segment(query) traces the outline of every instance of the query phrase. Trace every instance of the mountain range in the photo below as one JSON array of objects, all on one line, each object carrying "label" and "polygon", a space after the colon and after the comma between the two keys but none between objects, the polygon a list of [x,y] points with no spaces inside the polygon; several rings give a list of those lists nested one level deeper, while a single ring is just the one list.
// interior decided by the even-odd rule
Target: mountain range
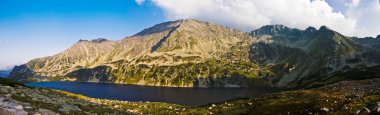
[{"label": "mountain range", "polygon": [[1,70],[0,71],[0,77],[8,77],[11,71]]},{"label": "mountain range", "polygon": [[309,27],[305,30],[290,28],[283,25],[268,25],[249,32],[243,32],[212,23],[191,19],[165,22],[143,30],[137,34],[115,41],[100,38],[93,40],[80,40],[69,48],[64,51],[52,56],[34,59],[13,69],[9,77],[22,82],[45,81],[64,81],[99,82],[179,87],[263,87],[306,88],[323,85],[349,79],[363,79],[380,77],[380,35],[375,38],[370,37],[362,38],[345,36],[325,26],[319,28]]},{"label": "mountain range", "polygon": [[13,68],[13,66],[7,66],[0,68],[0,77],[8,77]]}]

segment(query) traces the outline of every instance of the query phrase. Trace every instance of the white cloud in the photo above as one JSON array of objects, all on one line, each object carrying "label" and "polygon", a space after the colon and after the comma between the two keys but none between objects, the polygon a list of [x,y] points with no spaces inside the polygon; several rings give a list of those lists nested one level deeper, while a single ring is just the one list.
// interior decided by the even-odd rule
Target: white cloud
[{"label": "white cloud", "polygon": [[144,0],[135,0],[136,4],[141,5],[146,1]]},{"label": "white cloud", "polygon": [[[376,36],[380,34],[380,5],[378,0],[343,0],[335,3],[344,3],[342,7],[335,7],[338,8],[342,8],[344,9],[337,10],[332,7],[326,1],[322,0],[261,0],[152,0],[154,4],[163,9],[168,19],[173,20],[187,18],[193,18],[201,20],[213,22],[227,26],[245,31],[256,29],[264,25],[273,24],[283,24],[288,26],[302,29],[311,26],[317,27],[325,25],[333,29],[346,35],[363,37],[368,36]],[[331,5],[339,6],[339,4],[333,4]]]},{"label": "white cloud", "polygon": [[193,18],[213,22],[246,31],[256,29],[264,25],[273,24],[283,24],[291,27],[304,28],[311,26],[318,27],[324,25],[343,33],[347,35],[351,35],[355,29],[355,20],[348,18],[339,12],[333,12],[333,8],[323,0],[268,0],[262,1],[264,0],[153,0],[153,3],[163,9],[167,17],[172,20],[186,18]]},{"label": "white cloud", "polygon": [[357,36],[363,37],[364,36],[376,36],[380,34],[380,4],[378,0],[352,0],[351,5],[349,5],[345,13],[345,15],[353,19],[357,20],[357,25],[353,34]]},{"label": "white cloud", "polygon": [[346,1],[341,1],[345,3],[344,5],[347,7],[357,7],[359,4],[361,0],[344,0]]}]

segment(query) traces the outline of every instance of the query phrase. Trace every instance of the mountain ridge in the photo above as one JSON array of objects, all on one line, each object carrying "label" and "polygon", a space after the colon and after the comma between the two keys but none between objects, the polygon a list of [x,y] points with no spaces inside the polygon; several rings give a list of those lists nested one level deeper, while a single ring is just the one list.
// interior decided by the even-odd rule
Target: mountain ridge
[{"label": "mountain ridge", "polygon": [[[284,60],[281,60],[276,64],[290,64],[287,62],[294,62],[290,63],[293,71],[286,75],[279,81],[279,85],[285,85],[290,86],[290,84],[296,85],[294,87],[299,84],[300,81],[310,83],[314,82],[316,81],[309,81],[315,78],[304,79],[304,77],[308,78],[308,76],[325,76],[334,72],[339,71],[343,68],[348,66],[354,68],[359,65],[364,66],[369,66],[376,65],[380,62],[377,57],[380,55],[379,52],[372,48],[362,44],[355,42],[362,38],[354,38],[345,36],[335,31],[330,29],[325,26],[321,26],[318,30],[311,28],[306,29],[306,30],[294,37],[294,34],[286,35],[288,37],[284,37],[284,35],[280,35],[273,34],[271,38],[274,39],[280,39],[276,41],[278,42],[273,42],[273,44],[277,44],[283,47],[282,49],[290,48],[293,48],[293,53],[298,51],[297,55],[302,56],[302,58],[296,58],[295,61],[289,60],[284,61],[286,62],[280,62]],[[261,50],[267,50],[271,49],[272,53],[273,52],[280,49],[273,49],[274,47],[268,46],[257,50],[258,53]],[[261,59],[265,59],[261,56],[269,55],[268,54],[259,53],[261,54],[255,54]],[[357,62],[348,62],[347,60],[351,61],[355,60]],[[309,32],[314,31],[314,34]],[[294,51],[294,48],[298,50]],[[375,75],[374,77],[380,77]],[[367,56],[372,55],[369,57]],[[301,79],[303,80],[296,80]]]},{"label": "mountain ridge", "polygon": [[[250,32],[242,32],[212,23],[191,19],[184,19],[161,23],[145,29],[133,35],[117,41],[110,41],[102,38],[90,41],[82,40],[64,51],[53,56],[31,60],[23,66],[19,66],[12,71],[10,78],[25,82],[36,81],[67,80],[71,81],[100,82],[121,83],[145,85],[190,87],[224,87],[281,86],[297,87],[303,84],[298,82],[318,82],[314,78],[304,79],[320,73],[319,78],[341,70],[347,65],[353,69],[357,66],[370,67],[378,65],[380,53],[376,49],[380,43],[378,39],[347,37],[323,25],[318,29],[311,27],[304,30],[290,28],[283,25],[268,25]],[[348,60],[355,61],[347,64]],[[330,71],[320,72],[326,69]]]}]

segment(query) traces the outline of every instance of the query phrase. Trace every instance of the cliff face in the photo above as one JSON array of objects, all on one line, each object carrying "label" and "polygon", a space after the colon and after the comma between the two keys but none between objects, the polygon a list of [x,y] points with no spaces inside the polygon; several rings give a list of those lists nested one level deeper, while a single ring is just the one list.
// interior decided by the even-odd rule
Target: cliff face
[{"label": "cliff face", "polygon": [[[190,19],[162,23],[146,29],[132,36],[116,41],[111,41],[104,39],[88,40],[81,40],[66,50],[53,56],[35,59],[13,69],[10,77],[23,82],[34,81],[68,80],[73,81],[121,83],[147,85],[193,87],[239,87],[262,86],[289,86],[294,87],[303,85],[299,82],[311,83],[317,81],[324,81],[319,79],[338,71],[349,68],[372,67],[379,64],[380,55],[376,48],[376,44],[359,38],[347,37],[325,27],[322,27],[318,30],[311,27],[305,30],[294,29],[281,25],[269,25],[248,33],[242,32],[211,23]],[[377,37],[372,39],[379,43]],[[317,76],[318,80],[309,76]]]},{"label": "cliff face", "polygon": [[[380,77],[380,74],[372,74],[371,69],[378,68],[374,66],[380,64],[380,54],[376,48],[368,42],[363,42],[370,39],[372,44],[376,44],[380,43],[378,39],[374,38],[359,38],[345,36],[324,26],[323,26],[318,30],[312,27],[310,27],[305,30],[292,29],[285,27],[276,25],[274,26],[267,26],[251,32],[251,35],[261,38],[265,38],[267,42],[254,43],[251,47],[250,60],[261,65],[273,65],[273,71],[278,75],[282,76],[277,85],[281,86],[302,88],[331,83],[341,80],[348,79],[365,79],[364,74],[368,74],[372,77]],[[346,74],[357,70],[361,71],[363,74]]]},{"label": "cliff face", "polygon": [[[105,82],[165,86],[198,87],[246,87],[252,85],[252,81],[255,81],[257,77],[266,75],[269,76],[270,71],[264,68],[261,68],[249,61],[248,56],[249,45],[254,41],[254,38],[245,33],[230,29],[214,24],[191,19],[174,21],[162,23],[146,29],[130,37],[117,41],[111,41],[100,39],[89,41],[83,39],[65,51],[53,56],[31,60],[27,63],[14,69],[11,78],[26,82],[27,81],[56,80],[64,80],[94,82]],[[28,69],[28,73],[22,72]]]}]

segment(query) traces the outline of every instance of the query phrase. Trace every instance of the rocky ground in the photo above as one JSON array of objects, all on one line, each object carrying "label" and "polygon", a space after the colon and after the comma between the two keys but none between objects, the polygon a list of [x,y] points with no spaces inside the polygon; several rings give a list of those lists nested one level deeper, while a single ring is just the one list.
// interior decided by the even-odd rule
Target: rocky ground
[{"label": "rocky ground", "polygon": [[0,114],[4,114],[9,115],[7,114],[26,115],[30,114],[37,115],[41,115],[39,114],[45,115],[68,114],[93,114],[97,113],[101,114],[108,113],[127,114],[131,112],[125,111],[113,110],[112,108],[108,108],[108,106],[104,106],[100,104],[94,103],[81,99],[77,98],[73,98],[66,96],[58,91],[50,90],[47,89],[31,88],[20,86],[16,86],[12,87],[8,86],[1,86],[0,101]]},{"label": "rocky ground", "polygon": [[371,80],[351,81],[344,81],[318,88],[303,90],[299,90],[285,91],[277,93],[265,95],[257,98],[232,100],[226,102],[195,107],[164,103],[154,102],[134,102],[100,99],[90,98],[85,96],[62,91],[47,89],[26,87],[21,84],[17,84],[1,81],[0,98],[0,114],[10,115],[14,114],[19,115],[54,115],[59,114],[63,115],[68,114],[117,114],[229,114],[281,114],[373,114],[379,113],[380,91],[380,79],[369,79]]}]

